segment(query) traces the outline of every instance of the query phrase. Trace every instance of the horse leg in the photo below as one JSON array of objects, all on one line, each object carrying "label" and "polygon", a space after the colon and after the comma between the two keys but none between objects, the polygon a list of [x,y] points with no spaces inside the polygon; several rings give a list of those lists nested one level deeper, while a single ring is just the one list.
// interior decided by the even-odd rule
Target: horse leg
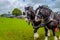
[{"label": "horse leg", "polygon": [[59,40],[60,40],[60,35],[58,39]]},{"label": "horse leg", "polygon": [[59,35],[58,40],[60,40],[60,29],[59,31]]},{"label": "horse leg", "polygon": [[59,25],[59,35],[58,39],[60,40],[60,22]]},{"label": "horse leg", "polygon": [[58,39],[55,34],[55,29],[51,30],[53,31],[54,40],[58,40]]},{"label": "horse leg", "polygon": [[36,29],[38,28],[34,29],[34,40],[38,40],[39,36],[37,32],[38,29]]},{"label": "horse leg", "polygon": [[49,29],[45,28],[45,40],[48,40],[48,30]]},{"label": "horse leg", "polygon": [[48,28],[48,34],[46,35],[50,36],[50,30]]}]

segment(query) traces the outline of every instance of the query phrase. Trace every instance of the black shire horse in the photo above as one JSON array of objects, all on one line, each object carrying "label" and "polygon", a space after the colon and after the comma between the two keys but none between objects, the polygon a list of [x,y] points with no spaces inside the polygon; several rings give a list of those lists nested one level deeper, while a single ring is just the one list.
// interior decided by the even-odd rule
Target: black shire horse
[{"label": "black shire horse", "polygon": [[25,8],[25,12],[22,13],[25,15],[24,17],[26,21],[26,23],[27,21],[29,25],[31,21],[34,31],[34,40],[36,40],[40,37],[39,36],[37,32],[38,28],[39,29],[41,22],[42,21],[36,22],[35,19],[35,10],[34,12],[33,7],[30,6],[26,7]]},{"label": "black shire horse", "polygon": [[[44,26],[45,32],[45,37],[46,35],[45,40],[48,40],[48,36],[50,36],[49,29],[51,29],[53,33],[54,39],[54,40],[58,40],[55,34],[55,30],[57,29],[58,31],[58,21],[54,19],[54,14],[51,9],[48,8],[50,7],[43,5],[41,6],[40,6],[36,9],[35,13],[36,11],[35,21],[37,22],[42,21],[42,22]],[[42,20],[43,18],[43,22]]]}]

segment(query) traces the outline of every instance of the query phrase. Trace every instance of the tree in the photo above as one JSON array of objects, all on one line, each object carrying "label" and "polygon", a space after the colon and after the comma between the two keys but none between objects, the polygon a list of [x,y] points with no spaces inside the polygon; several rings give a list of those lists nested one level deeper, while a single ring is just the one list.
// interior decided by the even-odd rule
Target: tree
[{"label": "tree", "polygon": [[5,14],[1,14],[1,17],[5,17]]},{"label": "tree", "polygon": [[58,12],[54,12],[54,14],[58,14]]},{"label": "tree", "polygon": [[12,15],[16,15],[17,16],[22,15],[22,11],[17,8],[16,8],[12,11]]}]

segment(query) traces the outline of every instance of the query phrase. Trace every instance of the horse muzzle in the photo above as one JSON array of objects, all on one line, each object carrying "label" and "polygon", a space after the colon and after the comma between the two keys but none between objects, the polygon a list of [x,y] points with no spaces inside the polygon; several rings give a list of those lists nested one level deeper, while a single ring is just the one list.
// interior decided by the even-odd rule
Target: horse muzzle
[{"label": "horse muzzle", "polygon": [[36,23],[37,22],[42,20],[40,19],[36,18],[38,19],[35,18]]}]

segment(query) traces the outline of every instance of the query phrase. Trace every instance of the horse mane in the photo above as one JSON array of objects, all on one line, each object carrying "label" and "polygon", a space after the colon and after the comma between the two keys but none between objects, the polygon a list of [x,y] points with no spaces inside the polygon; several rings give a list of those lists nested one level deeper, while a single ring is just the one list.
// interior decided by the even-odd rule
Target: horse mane
[{"label": "horse mane", "polygon": [[29,11],[30,11],[32,16],[34,17],[35,16],[35,12],[33,8],[34,7],[29,6]]},{"label": "horse mane", "polygon": [[[50,15],[52,11],[51,8],[50,10],[48,6],[41,5],[43,6],[39,6],[35,11],[35,14],[39,8],[40,10],[43,9],[46,13],[44,14],[46,14],[50,16]],[[47,13],[46,11],[47,9]]]}]

